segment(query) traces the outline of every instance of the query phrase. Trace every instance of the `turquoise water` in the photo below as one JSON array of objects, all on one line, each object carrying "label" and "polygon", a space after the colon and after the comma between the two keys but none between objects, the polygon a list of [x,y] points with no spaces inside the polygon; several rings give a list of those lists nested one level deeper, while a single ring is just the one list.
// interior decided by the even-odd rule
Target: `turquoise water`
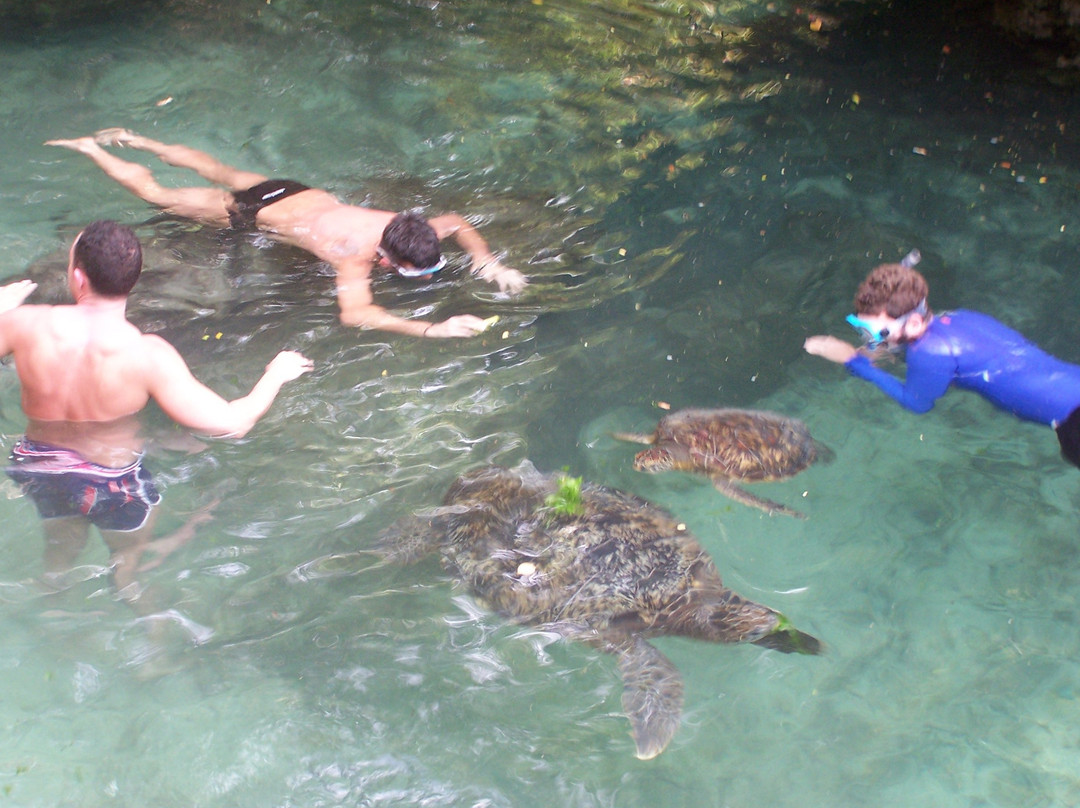
[{"label": "turquoise water", "polygon": [[[147,411],[147,427],[164,438],[147,460],[164,492],[161,536],[203,509],[213,516],[192,539],[140,575],[162,613],[141,619],[110,590],[103,544],[93,541],[58,593],[40,587],[42,530],[32,504],[5,481],[0,660],[0,793],[10,806],[308,806],[339,805],[520,806],[1059,806],[1079,803],[1078,472],[1059,461],[1054,435],[954,390],[927,416],[913,416],[800,348],[808,333],[844,333],[853,287],[876,262],[920,248],[936,309],[962,305],[990,312],[1068,360],[1077,361],[1078,238],[1077,112],[1066,77],[964,21],[938,35],[932,3],[832,20],[813,32],[805,10],[789,3],[333,3],[329,2],[6,5],[0,56],[0,265],[5,276],[41,279],[43,298],[60,299],[67,243],[87,220],[110,216],[137,227],[148,256],[131,318],[176,343],[201,379],[226,396],[242,395],[281,346],[307,352],[317,371],[289,387],[249,438],[184,449],[160,412]],[[446,579],[434,560],[406,569],[375,568],[367,551],[394,520],[436,503],[455,476],[482,463],[525,459],[635,492],[674,511],[704,543],[732,589],[784,612],[829,648],[817,659],[668,638],[655,641],[685,675],[683,726],[660,759],[635,760],[613,659],[492,616]],[[509,300],[467,277],[459,254],[446,275],[424,287],[379,282],[377,299],[398,312],[500,314],[500,325],[482,340],[423,342],[338,326],[331,274],[301,252],[166,219],[107,181],[83,157],[40,144],[110,126],[197,146],[242,167],[326,187],[358,204],[470,213],[497,251],[532,279],[527,293]],[[768,517],[721,498],[704,478],[633,473],[633,447],[610,439],[611,430],[649,430],[666,405],[769,407],[804,419],[836,460],[756,490],[807,512],[807,521]],[[10,367],[0,375],[0,430],[7,448],[23,430],[17,384]],[[187,183],[186,173],[158,165],[163,183]]]}]

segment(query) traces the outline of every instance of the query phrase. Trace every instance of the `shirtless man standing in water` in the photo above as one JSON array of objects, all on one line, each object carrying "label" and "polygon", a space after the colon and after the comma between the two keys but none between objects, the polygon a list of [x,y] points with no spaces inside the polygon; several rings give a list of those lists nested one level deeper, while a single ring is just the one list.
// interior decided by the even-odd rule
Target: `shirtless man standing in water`
[{"label": "shirtless man standing in water", "polygon": [[[216,226],[261,230],[276,239],[308,251],[335,268],[341,322],[346,325],[385,330],[420,337],[468,337],[483,331],[489,323],[473,315],[458,315],[438,323],[397,317],[374,303],[369,278],[374,268],[393,269],[406,278],[430,275],[444,267],[439,241],[452,236],[472,257],[474,274],[510,293],[518,292],[528,283],[522,273],[499,263],[475,228],[456,213],[427,220],[414,213],[398,213],[344,204],[327,192],[289,180],[275,180],[223,164],[206,153],[181,145],[169,145],[114,127],[83,138],[50,140],[46,144],[72,149],[89,157],[111,178],[137,196],[171,214]],[[173,189],[160,187],[149,168],[117,158],[101,146],[125,146],[149,152],[168,164],[193,170],[207,180],[227,188],[191,187]]]},{"label": "shirtless man standing in water", "polygon": [[160,336],[143,334],[126,319],[127,296],[141,273],[141,246],[132,230],[107,220],[88,225],[76,238],[69,253],[68,283],[75,305],[19,305],[36,287],[31,281],[19,281],[0,288],[0,357],[13,356],[28,424],[25,437],[16,444],[8,473],[34,501],[46,527],[46,573],[66,572],[87,542],[90,524],[96,525],[111,552],[115,586],[123,594],[132,581],[149,540],[160,495],[140,462],[142,447],[136,415],[152,398],[176,422],[204,434],[239,437],[247,433],[271,405],[283,385],[312,369],[312,362],[297,352],[283,351],[272,360],[248,395],[228,402],[195,379],[180,354]]}]

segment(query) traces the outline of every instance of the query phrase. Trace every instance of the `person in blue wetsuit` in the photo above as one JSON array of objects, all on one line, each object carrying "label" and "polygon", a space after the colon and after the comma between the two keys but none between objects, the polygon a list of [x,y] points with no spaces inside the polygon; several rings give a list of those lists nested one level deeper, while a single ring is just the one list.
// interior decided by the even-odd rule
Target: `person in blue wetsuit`
[{"label": "person in blue wetsuit", "polygon": [[[926,413],[952,384],[976,391],[996,405],[1024,419],[1055,427],[1064,458],[1080,467],[1080,366],[1053,357],[1016,332],[986,314],[961,309],[936,315],[927,306],[928,283],[913,267],[918,253],[913,253],[904,263],[879,265],[861,284],[855,296],[856,313],[846,318],[863,336],[865,348],[859,348],[832,336],[811,336],[803,343],[807,352],[844,365],[855,376],[869,381],[912,412]],[[879,350],[896,350],[906,348],[907,375],[904,381],[877,367],[871,360]]]}]

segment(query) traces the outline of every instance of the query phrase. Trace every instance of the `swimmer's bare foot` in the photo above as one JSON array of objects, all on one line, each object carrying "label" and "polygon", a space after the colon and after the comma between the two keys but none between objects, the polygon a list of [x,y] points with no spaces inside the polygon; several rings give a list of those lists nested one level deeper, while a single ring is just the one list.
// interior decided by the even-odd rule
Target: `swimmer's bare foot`
[{"label": "swimmer's bare foot", "polygon": [[136,141],[140,139],[138,135],[124,128],[118,127],[101,129],[94,134],[94,140],[101,146],[123,146],[130,145],[138,148]]},{"label": "swimmer's bare foot", "polygon": [[55,139],[46,141],[44,145],[56,146],[70,149],[85,154],[90,154],[101,149],[93,137],[81,137],[72,139]]}]

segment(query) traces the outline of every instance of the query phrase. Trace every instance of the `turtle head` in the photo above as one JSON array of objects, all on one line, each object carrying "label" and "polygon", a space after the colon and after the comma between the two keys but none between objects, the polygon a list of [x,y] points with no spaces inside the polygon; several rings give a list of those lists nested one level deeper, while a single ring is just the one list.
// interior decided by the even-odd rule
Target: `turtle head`
[{"label": "turtle head", "polygon": [[653,447],[639,452],[634,459],[633,466],[634,470],[655,473],[667,471],[674,469],[674,458],[671,452],[665,448]]}]

